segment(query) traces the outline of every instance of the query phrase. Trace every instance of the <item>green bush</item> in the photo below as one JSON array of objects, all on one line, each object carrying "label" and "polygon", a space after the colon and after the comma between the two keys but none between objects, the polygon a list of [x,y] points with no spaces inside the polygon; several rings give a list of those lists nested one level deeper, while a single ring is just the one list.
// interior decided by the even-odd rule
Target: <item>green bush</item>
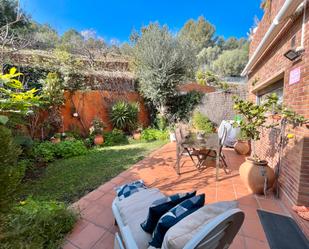
[{"label": "green bush", "polygon": [[10,203],[12,195],[15,191],[20,183],[20,182],[24,175],[25,170],[25,166],[17,164],[17,159],[21,152],[20,148],[14,143],[11,131],[5,127],[0,125],[0,139],[1,143],[0,150],[0,210],[2,210]]},{"label": "green bush", "polygon": [[163,140],[167,140],[169,136],[169,134],[167,130],[165,130],[163,131],[152,128],[146,128],[148,129],[144,129],[141,134],[141,139],[145,141]]},{"label": "green bush", "polygon": [[73,140],[75,141],[63,141],[59,143],[55,144],[55,155],[60,158],[68,158],[76,156],[83,155],[87,153],[87,149],[85,145],[82,141],[78,140]]},{"label": "green bush", "polygon": [[12,210],[12,213],[7,216],[4,228],[4,232],[2,236],[0,236],[0,248],[6,248],[10,249],[21,248],[34,248],[57,249],[61,247],[64,238],[67,233],[71,231],[77,219],[77,215],[70,210],[62,203],[51,201],[38,201],[28,198],[27,200],[22,202]]},{"label": "green bush", "polygon": [[59,143],[54,144],[48,141],[36,144],[33,149],[33,154],[32,154],[35,160],[41,162],[50,162],[56,159],[57,158],[68,158],[72,157],[86,154],[87,150],[86,146],[85,145],[82,141],[78,140],[75,140],[71,141],[62,141]]},{"label": "green bush", "polygon": [[194,128],[200,131],[202,131],[206,133],[212,133],[214,128],[213,124],[212,123],[208,118],[209,117],[204,116],[201,112],[195,112],[193,115],[192,119],[192,123]]},{"label": "green bush", "polygon": [[128,139],[126,135],[120,130],[115,129],[111,132],[104,132],[104,146],[108,146],[121,145],[128,144]]},{"label": "green bush", "polygon": [[56,144],[54,144],[48,141],[44,142],[35,144],[33,150],[32,155],[36,161],[43,162],[49,162],[54,160],[56,155],[55,154],[55,148]]},{"label": "green bush", "polygon": [[125,131],[131,131],[137,128],[138,118],[139,107],[138,103],[128,103],[123,101],[119,101],[112,106],[110,115],[111,121],[114,127],[114,128]]}]

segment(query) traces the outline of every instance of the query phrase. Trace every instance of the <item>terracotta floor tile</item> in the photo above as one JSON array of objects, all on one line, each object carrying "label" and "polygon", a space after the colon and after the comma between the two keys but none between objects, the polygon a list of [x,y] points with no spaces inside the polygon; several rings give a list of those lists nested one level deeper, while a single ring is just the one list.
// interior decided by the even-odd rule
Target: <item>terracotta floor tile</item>
[{"label": "terracotta floor tile", "polygon": [[79,212],[80,212],[91,205],[92,203],[91,201],[85,198],[80,199],[77,203],[76,201],[75,203],[71,205],[71,207]]},{"label": "terracotta floor tile", "polygon": [[91,222],[92,222],[97,225],[104,227],[107,229],[111,229],[112,226],[114,226],[115,220],[112,212],[112,208],[111,207],[107,207],[103,209],[96,215],[96,217],[91,217]]},{"label": "terracotta floor tile", "polygon": [[259,206],[257,201],[255,197],[253,196],[255,195],[247,195],[245,196],[244,196],[237,198],[238,202],[242,205],[250,206],[251,207],[258,208]]},{"label": "terracotta floor tile", "polygon": [[96,204],[101,205],[99,206],[111,207],[113,201],[116,195],[112,192],[113,193],[109,193],[105,194],[99,198],[96,202]]},{"label": "terracotta floor tile", "polygon": [[104,193],[103,192],[98,190],[95,190],[89,193],[82,198],[84,198],[91,201],[94,201],[98,199],[102,196],[103,196]]},{"label": "terracotta floor tile", "polygon": [[245,244],[247,249],[269,249],[268,242],[265,242],[261,241],[251,238],[245,237]]},{"label": "terracotta floor tile", "polygon": [[113,191],[116,186],[116,185],[111,182],[108,182],[100,186],[97,190],[102,191],[104,193],[108,192]]},{"label": "terracotta floor tile", "polygon": [[261,209],[264,209],[262,210],[278,213],[285,213],[284,209],[281,206],[277,200],[267,199],[258,198],[258,201],[260,205]]},{"label": "terracotta floor tile", "polygon": [[74,227],[74,228],[69,235],[69,237],[72,233],[73,235],[79,233],[88,225],[89,225],[89,222],[84,219],[80,218],[76,223]]},{"label": "terracotta floor tile", "polygon": [[230,249],[246,249],[245,244],[245,238],[243,236],[237,235],[236,236],[233,241],[229,248]]},{"label": "terracotta floor tile", "polygon": [[257,208],[248,206],[246,205],[239,204],[239,208],[245,213],[245,219],[255,220],[258,221],[259,219],[257,212]]},{"label": "terracotta floor tile", "polygon": [[107,232],[103,234],[103,235],[92,248],[93,249],[109,249],[113,248],[114,242],[114,238],[115,238],[114,234],[110,233],[111,232]]},{"label": "terracotta floor tile", "polygon": [[68,241],[67,242],[66,241],[62,247],[62,249],[79,249],[79,248],[75,246]]},{"label": "terracotta floor tile", "polygon": [[81,249],[89,249],[96,244],[96,243],[102,236],[106,231],[106,229],[102,228],[90,223],[90,224],[87,225],[81,232],[74,234],[71,235],[68,240],[74,245],[80,248]]},{"label": "terracotta floor tile", "polygon": [[126,179],[120,176],[117,176],[110,180],[110,182],[111,182],[117,186],[121,185],[129,181],[126,180]]},{"label": "terracotta floor tile", "polygon": [[259,220],[255,220],[245,219],[245,220],[242,226],[242,230],[244,234],[245,237],[248,237],[253,238],[257,240],[263,241],[267,241],[264,231],[261,224]]}]

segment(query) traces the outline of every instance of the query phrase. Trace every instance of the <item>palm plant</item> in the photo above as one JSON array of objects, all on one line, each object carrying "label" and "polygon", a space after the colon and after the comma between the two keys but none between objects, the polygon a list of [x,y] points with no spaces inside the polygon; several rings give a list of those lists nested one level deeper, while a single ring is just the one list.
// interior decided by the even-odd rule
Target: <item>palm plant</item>
[{"label": "palm plant", "polygon": [[139,104],[137,103],[129,103],[122,101],[118,101],[120,102],[117,102],[112,106],[110,115],[111,121],[115,129],[116,128],[124,131],[128,131],[130,132],[136,129],[138,124],[138,120]]}]

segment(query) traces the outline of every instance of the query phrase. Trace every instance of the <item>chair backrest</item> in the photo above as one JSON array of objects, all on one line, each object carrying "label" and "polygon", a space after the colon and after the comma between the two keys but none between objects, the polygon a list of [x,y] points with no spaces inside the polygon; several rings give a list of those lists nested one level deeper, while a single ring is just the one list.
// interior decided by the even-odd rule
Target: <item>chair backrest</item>
[{"label": "chair backrest", "polygon": [[218,133],[219,138],[219,142],[220,146],[224,146],[224,143],[226,139],[227,135],[227,129],[225,126],[223,129],[223,132],[220,133],[222,134]]},{"label": "chair backrest", "polygon": [[229,247],[244,221],[244,213],[240,209],[236,208],[237,209],[232,209],[225,212],[215,218],[208,223],[187,243],[183,249],[225,249],[229,248]]}]

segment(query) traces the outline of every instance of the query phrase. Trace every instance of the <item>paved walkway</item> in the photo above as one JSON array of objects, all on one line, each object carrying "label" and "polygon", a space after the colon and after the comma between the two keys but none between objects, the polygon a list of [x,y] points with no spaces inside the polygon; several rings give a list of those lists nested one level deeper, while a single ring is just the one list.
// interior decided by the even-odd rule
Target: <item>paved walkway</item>
[{"label": "paved walkway", "polygon": [[[224,152],[227,158],[227,162],[232,172],[228,176],[220,169],[220,179],[217,183],[215,180],[215,168],[211,166],[200,173],[196,170],[188,157],[182,160],[181,176],[178,176],[173,168],[175,161],[176,154],[175,149],[175,144],[170,143],[157,150],[131,168],[101,186],[81,199],[73,205],[81,211],[81,218],[77,223],[71,234],[67,238],[64,249],[112,249],[114,237],[117,228],[114,224],[114,220],[111,207],[112,201],[115,198],[114,187],[137,179],[143,179],[148,187],[157,187],[163,192],[168,195],[175,193],[196,190],[200,193],[206,193],[206,204],[219,201],[232,200],[238,200],[240,208],[245,212],[245,220],[241,229],[230,248],[233,249],[260,249],[269,248],[265,235],[256,211],[258,209],[289,215],[287,211],[280,202],[270,197],[257,196],[250,194],[241,181],[238,172],[239,165],[244,161],[244,157],[238,155],[231,149],[225,149]],[[213,160],[208,163],[214,165]]]}]

